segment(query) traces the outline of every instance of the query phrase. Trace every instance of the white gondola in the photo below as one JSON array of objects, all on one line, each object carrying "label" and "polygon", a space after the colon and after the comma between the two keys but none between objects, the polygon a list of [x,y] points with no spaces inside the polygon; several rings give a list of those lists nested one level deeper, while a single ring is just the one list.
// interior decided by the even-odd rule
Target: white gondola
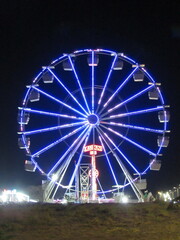
[{"label": "white gondola", "polygon": [[170,115],[169,111],[162,111],[158,112],[158,118],[160,122],[169,122],[170,119]]},{"label": "white gondola", "polygon": [[161,160],[153,159],[151,160],[150,161],[150,170],[157,171],[159,171],[161,167]]},{"label": "white gondola", "polygon": [[123,61],[119,59],[117,59],[117,60],[114,64],[113,70],[122,70],[123,68]]},{"label": "white gondola", "polygon": [[135,183],[138,188],[138,189],[143,190],[147,188],[147,183],[146,179],[139,179],[135,181]]},{"label": "white gondola", "polygon": [[54,77],[50,72],[46,72],[42,77],[44,83],[53,83],[54,79]]},{"label": "white gondola", "polygon": [[29,97],[31,102],[35,102],[40,100],[40,93],[38,91],[35,90],[31,91],[31,92]]},{"label": "white gondola", "polygon": [[144,79],[144,73],[142,71],[138,70],[133,74],[133,78],[135,82],[142,82]]},{"label": "white gondola", "polygon": [[157,89],[154,88],[152,89],[148,92],[149,99],[152,100],[158,100],[159,98],[159,94],[157,90]]},{"label": "white gondola", "polygon": [[63,69],[66,71],[73,71],[72,66],[69,60],[68,59],[64,61],[63,60],[62,66],[63,64]]},{"label": "white gondola", "polygon": [[18,138],[18,145],[20,149],[24,149],[28,147],[29,149],[30,145],[30,138],[22,137],[20,138]]},{"label": "white gondola", "polygon": [[31,161],[25,160],[25,164],[24,168],[25,166],[25,171],[34,172],[35,172],[36,168],[36,165]]},{"label": "white gondola", "polygon": [[30,119],[30,114],[29,113],[25,113],[21,115],[22,114],[18,113],[18,123],[21,124],[28,124]]},{"label": "white gondola", "polygon": [[96,53],[94,56],[94,57],[93,59],[91,55],[89,55],[87,59],[89,67],[90,66],[98,66],[99,61],[99,57]]},{"label": "white gondola", "polygon": [[158,143],[158,147],[162,146],[163,147],[167,147],[169,143],[169,136],[158,136],[157,143]]}]

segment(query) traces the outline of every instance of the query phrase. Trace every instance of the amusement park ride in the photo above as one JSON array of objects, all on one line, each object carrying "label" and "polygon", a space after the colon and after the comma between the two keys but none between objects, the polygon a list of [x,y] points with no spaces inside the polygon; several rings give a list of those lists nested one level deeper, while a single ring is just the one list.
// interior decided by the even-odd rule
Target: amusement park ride
[{"label": "amusement park ride", "polygon": [[140,64],[123,54],[108,50],[98,49],[85,49],[62,55],[47,66],[43,66],[41,71],[29,85],[18,114],[18,121],[20,128],[18,142],[20,148],[26,151],[25,171],[34,172],[37,168],[44,179],[42,187],[44,191],[43,201],[47,202],[59,199],[77,203],[90,202],[106,202],[111,201],[122,202],[125,194],[137,199],[138,202],[144,202],[144,191],[147,187],[145,176],[149,170],[160,171],[162,159],[162,148],[167,147],[169,142],[169,131],[167,127],[170,116],[168,109],[170,107],[166,105],[161,91],[160,84],[155,81],[145,68],[145,64]]}]

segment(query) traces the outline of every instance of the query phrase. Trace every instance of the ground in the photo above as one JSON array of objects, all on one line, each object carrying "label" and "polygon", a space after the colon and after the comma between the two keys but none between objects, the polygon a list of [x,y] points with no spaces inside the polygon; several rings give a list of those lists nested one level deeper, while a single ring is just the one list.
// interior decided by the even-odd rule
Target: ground
[{"label": "ground", "polygon": [[52,239],[71,240],[69,239],[78,240],[84,239],[93,240],[99,239],[108,240],[112,239],[115,240],[133,239],[144,240],[180,240],[180,235],[179,208],[168,209],[168,205],[164,203],[147,203],[143,204],[72,204],[68,205],[52,204],[42,204],[0,205],[0,239],[3,240],[37,240],[41,239],[46,240]]}]

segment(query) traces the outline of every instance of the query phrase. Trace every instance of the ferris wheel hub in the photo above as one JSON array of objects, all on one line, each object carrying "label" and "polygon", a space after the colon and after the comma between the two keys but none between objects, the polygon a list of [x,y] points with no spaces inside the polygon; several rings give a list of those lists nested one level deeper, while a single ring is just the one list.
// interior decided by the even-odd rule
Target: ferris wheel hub
[{"label": "ferris wheel hub", "polygon": [[87,118],[88,121],[90,125],[97,125],[99,122],[99,117],[95,114],[90,114]]}]

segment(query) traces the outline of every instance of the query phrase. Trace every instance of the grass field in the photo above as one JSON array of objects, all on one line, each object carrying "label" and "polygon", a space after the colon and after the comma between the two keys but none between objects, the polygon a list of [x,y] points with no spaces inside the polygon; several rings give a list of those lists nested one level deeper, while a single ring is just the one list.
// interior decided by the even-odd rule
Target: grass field
[{"label": "grass field", "polygon": [[169,210],[167,208],[167,204],[163,203],[148,203],[142,204],[137,204],[72,204],[68,205],[48,204],[33,204],[11,205],[0,205],[0,240],[72,240],[96,240],[100,239],[109,240],[159,240],[180,240],[180,208]]}]

